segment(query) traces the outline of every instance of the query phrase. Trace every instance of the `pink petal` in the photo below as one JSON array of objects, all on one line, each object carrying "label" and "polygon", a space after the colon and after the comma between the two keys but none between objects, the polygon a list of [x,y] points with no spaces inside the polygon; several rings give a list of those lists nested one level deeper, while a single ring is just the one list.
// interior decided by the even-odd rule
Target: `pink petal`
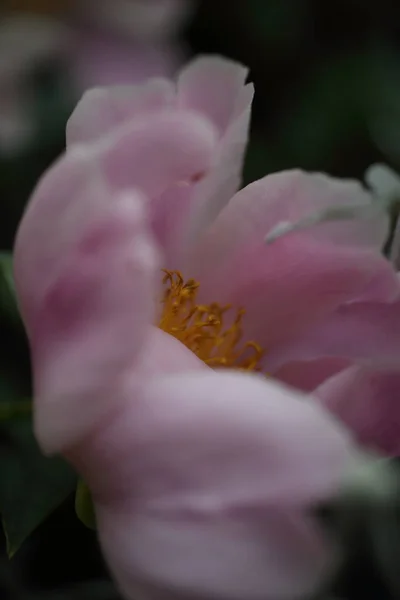
[{"label": "pink petal", "polygon": [[[56,275],[60,264],[81,235],[84,228],[118,196],[116,187],[130,190],[139,187],[149,195],[160,193],[176,181],[188,179],[200,170],[208,169],[215,143],[214,133],[210,124],[196,115],[172,111],[167,113],[158,113],[152,118],[135,121],[130,128],[124,128],[99,144],[75,145],[45,174],[37,188],[20,226],[16,243],[16,275],[20,283],[20,298],[24,313],[38,303],[52,277]],[[103,174],[108,174],[109,182],[102,179]]]},{"label": "pink petal", "polygon": [[[143,87],[127,87],[92,91],[86,94],[69,121],[67,129],[67,141],[69,145],[87,140],[100,140],[106,134],[122,128],[143,126],[142,120],[153,121],[156,117],[156,110],[171,110],[174,104],[179,114],[188,114],[188,109],[215,121],[219,134],[219,142],[215,145],[212,162],[197,171],[192,179],[183,177],[165,190],[164,195],[152,194],[152,222],[158,238],[163,244],[169,268],[183,267],[182,258],[189,255],[189,248],[197,239],[201,231],[212,221],[238,188],[240,184],[244,153],[247,141],[253,89],[251,85],[243,86],[247,70],[240,65],[218,57],[198,58],[184,70],[178,83],[177,99],[174,99],[170,85],[164,81],[154,81]],[[137,157],[122,152],[117,158],[119,164],[118,169],[124,179],[129,179]],[[209,102],[195,103],[193,98],[197,80],[209,92]],[[155,153],[152,159],[141,160],[139,171],[145,173],[157,162],[158,170],[163,164]]]},{"label": "pink petal", "polygon": [[66,134],[67,146],[77,143],[95,141],[122,124],[142,115],[147,115],[159,110],[169,108],[173,105],[174,91],[173,86],[168,80],[159,78],[142,85],[119,86],[108,88],[98,88],[87,91],[75,109],[67,124]]},{"label": "pink petal", "polygon": [[[92,221],[110,202],[112,198],[111,193],[106,184],[96,171],[92,158],[89,154],[73,152],[59,160],[42,178],[29,204],[18,229],[14,251],[14,268],[19,302],[28,330],[40,307],[44,295],[49,285],[58,275],[61,266]],[[63,227],[57,227],[61,222]]]},{"label": "pink petal", "polygon": [[[151,506],[155,509],[205,513],[231,509],[238,506],[260,508],[266,505],[290,506],[316,502],[332,494],[342,474],[349,454],[347,435],[338,424],[311,399],[262,377],[231,371],[212,371],[207,369],[156,377],[141,382],[139,388],[135,377],[132,381],[131,399],[115,407],[114,417],[103,423],[97,435],[84,441],[76,460],[100,502],[127,503],[130,497],[137,505]],[[127,489],[124,483],[128,481],[136,483]]]},{"label": "pink petal", "polygon": [[322,323],[318,323],[304,332],[301,338],[294,339],[290,345],[284,349],[276,348],[274,353],[277,361],[281,362],[295,359],[300,357],[304,360],[311,360],[322,357],[338,357],[378,368],[395,369],[400,368],[400,301],[392,303],[356,303],[340,307]]},{"label": "pink petal", "polygon": [[352,454],[347,434],[315,402],[260,377],[231,372],[218,373],[205,371],[159,377],[133,387],[131,399],[116,407],[114,418],[105,419],[95,435],[86,439],[71,457],[93,489],[103,547],[115,577],[128,598],[143,586],[156,597],[165,590],[178,597],[249,598],[293,598],[310,591],[327,571],[331,559],[320,530],[304,514],[307,508],[336,492]]},{"label": "pink petal", "polygon": [[314,360],[304,361],[299,360],[286,363],[273,373],[274,378],[292,387],[305,392],[311,392],[326,380],[351,365],[351,361],[341,358],[322,357]]},{"label": "pink petal", "polygon": [[210,119],[223,135],[233,118],[238,97],[243,89],[248,72],[248,69],[238,63],[233,62],[217,56],[199,57],[191,62],[181,73],[178,80],[178,105],[185,109],[192,109],[204,114]]},{"label": "pink petal", "polygon": [[102,0],[99,4],[98,0],[79,0],[79,12],[88,18],[92,23],[96,23],[105,28],[114,30],[118,34],[128,36],[140,41],[148,41],[153,42],[168,39],[177,34],[179,29],[192,12],[194,3],[190,0]]},{"label": "pink petal", "polygon": [[140,210],[139,199],[126,194],[106,209],[101,217],[97,216],[75,248],[69,252],[59,270],[57,278],[45,289],[40,309],[28,325],[35,374],[35,425],[37,438],[46,452],[55,452],[75,444],[83,436],[87,436],[102,417],[115,407],[117,389],[124,374],[129,371],[140,353],[151,321],[154,317],[155,308],[151,300],[155,292],[155,274],[158,267],[158,258],[152,242],[147,233]]},{"label": "pink petal", "polygon": [[[140,84],[151,78],[160,77],[173,77],[180,63],[180,52],[172,45],[159,46],[139,44],[112,34],[88,29],[75,32],[74,42],[71,46],[70,66],[77,92],[81,93],[90,88],[101,86],[112,86],[124,84]],[[139,98],[134,98],[130,110],[131,114],[139,112],[138,108],[144,111],[152,110],[151,104],[147,105],[137,106]],[[165,87],[167,92],[168,84],[165,80]],[[150,97],[151,101],[159,99]]]},{"label": "pink petal", "polygon": [[382,451],[391,456],[400,456],[400,371],[375,371],[358,367],[352,367],[335,376],[317,389],[316,393],[326,407],[336,415],[350,428],[354,431],[360,442],[376,450]]},{"label": "pink petal", "polygon": [[287,349],[293,341],[301,340],[315,324],[322,323],[342,304],[362,295],[376,277],[387,269],[389,278],[393,279],[393,286],[398,284],[389,264],[381,255],[361,247],[337,246],[330,243],[323,243],[306,232],[287,235],[269,246],[257,241],[244,246],[227,260],[214,266],[189,272],[200,282],[200,301],[207,302],[231,303],[234,308],[246,308],[243,341],[255,340],[263,346],[266,352],[266,367],[269,372],[288,361],[309,358],[301,353],[287,354]]},{"label": "pink petal", "polygon": [[277,509],[263,511],[263,515],[227,515],[222,518],[216,515],[209,518],[186,518],[171,514],[161,518],[153,513],[123,514],[99,507],[96,512],[100,531],[100,537],[106,558],[119,587],[126,598],[134,600],[138,595],[145,600],[163,600],[167,598],[179,598],[183,600],[196,600],[210,598],[217,600],[295,600],[310,596],[331,574],[334,555],[332,548],[319,530],[302,515],[293,514],[283,514]]},{"label": "pink petal", "polygon": [[[245,150],[247,145],[252,102],[254,91],[252,84],[244,85],[246,70],[240,65],[215,57],[198,59],[183,72],[179,90],[182,95],[186,105],[194,107],[211,118],[219,128],[221,137],[215,152],[213,168],[199,178],[199,182],[183,189],[182,187],[169,190],[154,206],[154,218],[156,225],[162,236],[169,267],[183,269],[187,266],[191,250],[202,232],[216,217],[240,186]],[[197,76],[209,95],[203,103],[194,101]],[[179,101],[183,102],[180,94]]]},{"label": "pink petal", "polygon": [[149,330],[137,361],[133,375],[136,378],[136,371],[144,378],[159,376],[162,374],[181,374],[186,371],[207,370],[210,368],[202,361],[190,350],[174,337],[161,330],[155,326],[151,326]]},{"label": "pink petal", "polygon": [[[373,201],[371,197],[356,181],[334,179],[322,174],[309,174],[296,170],[276,173],[251,184],[234,196],[207,233],[199,247],[194,260],[206,268],[228,258],[233,254],[238,253],[242,247],[257,240],[262,241],[268,232],[282,222],[295,222],[317,211],[328,208],[356,204],[367,204]],[[323,242],[330,242],[338,245],[371,247],[381,250],[386,239],[389,225],[387,216],[383,215],[378,217],[326,223],[310,228],[309,235]]]},{"label": "pink petal", "polygon": [[234,117],[222,137],[216,159],[215,167],[205,179],[201,181],[192,201],[192,209],[189,223],[187,229],[187,237],[185,241],[188,247],[193,246],[205,229],[209,226],[228,203],[240,186],[244,161],[244,155],[248,140],[252,101],[254,93],[254,89],[251,83],[242,88],[237,97],[237,102],[234,113]]},{"label": "pink petal", "polygon": [[122,126],[95,148],[98,166],[112,187],[119,189],[135,186],[143,190],[149,198],[158,197],[170,187],[178,182],[185,182],[196,176],[198,172],[207,172],[212,166],[213,154],[216,144],[215,131],[210,122],[195,113],[187,111],[170,110],[165,112],[161,111],[152,115],[133,120],[128,126]]},{"label": "pink petal", "polygon": [[245,149],[247,143],[253,93],[253,85],[248,85],[241,89],[238,99],[238,112],[222,137],[216,149],[213,167],[198,182],[186,187],[176,186],[165,193],[154,205],[153,210],[155,226],[160,233],[169,268],[184,269],[189,261],[190,252],[201,234],[229,201],[240,185]]}]

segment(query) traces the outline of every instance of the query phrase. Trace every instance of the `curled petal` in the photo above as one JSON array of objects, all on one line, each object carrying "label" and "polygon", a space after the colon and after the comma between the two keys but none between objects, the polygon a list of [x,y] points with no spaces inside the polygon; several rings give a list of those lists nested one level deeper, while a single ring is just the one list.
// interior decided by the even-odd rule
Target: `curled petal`
[{"label": "curled petal", "polygon": [[352,366],[323,383],[315,392],[325,406],[353,431],[360,442],[366,446],[392,456],[400,456],[400,408],[399,404],[400,392],[400,371],[374,370],[363,367]]},{"label": "curled petal", "polygon": [[326,573],[332,558],[327,541],[318,527],[305,513],[307,508],[335,493],[346,471],[352,455],[351,444],[344,430],[312,400],[256,376],[227,372],[198,371],[161,377],[132,388],[132,398],[117,406],[113,417],[103,421],[96,434],[84,440],[72,458],[93,489],[101,538],[106,556],[117,580],[129,599],[143,586],[145,597],[157,597],[157,589],[184,598],[299,598],[314,587]]},{"label": "curled petal", "polygon": [[51,279],[56,276],[60,265],[74,246],[86,227],[113,202],[119,191],[139,189],[145,192],[147,197],[160,192],[177,181],[188,179],[209,166],[215,143],[214,131],[210,123],[196,115],[180,112],[158,113],[155,117],[136,122],[129,128],[123,128],[111,135],[101,144],[74,145],[43,177],[36,189],[20,225],[15,246],[15,275],[17,280],[20,304],[29,328],[29,315],[37,309],[43,294]]},{"label": "curled petal", "polygon": [[95,218],[82,237],[58,267],[57,274],[45,289],[37,311],[31,314],[28,329],[33,358],[35,393],[35,424],[36,434],[43,449],[49,453],[58,452],[73,445],[83,436],[87,436],[100,418],[114,407],[116,390],[139,356],[150,323],[154,317],[154,307],[150,299],[155,296],[155,273],[159,266],[157,254],[144,222],[143,198],[133,194],[124,194]]},{"label": "curled petal", "polygon": [[142,85],[123,85],[112,87],[97,87],[86,92],[71,116],[67,124],[66,133],[67,146],[78,143],[83,143],[95,141],[122,124],[161,109],[171,108],[174,97],[174,87],[168,80],[160,78],[151,80],[147,83]]},{"label": "curled petal", "polygon": [[[195,258],[206,267],[239,252],[240,248],[258,239],[262,241],[268,233],[281,223],[295,223],[325,209],[364,205],[368,207],[373,205],[373,199],[357,181],[335,179],[322,174],[310,174],[296,170],[273,174],[251,184],[236,194],[214,222],[201,243]],[[337,222],[326,222],[310,228],[306,231],[312,238],[338,245],[365,247],[381,250],[388,234],[389,221],[387,215],[371,213],[371,218],[346,220]]]}]

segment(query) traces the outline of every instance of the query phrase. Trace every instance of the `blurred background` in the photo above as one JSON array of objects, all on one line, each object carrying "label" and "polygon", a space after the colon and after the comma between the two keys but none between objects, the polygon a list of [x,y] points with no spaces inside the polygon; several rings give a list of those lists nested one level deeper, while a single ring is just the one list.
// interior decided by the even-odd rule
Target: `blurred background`
[{"label": "blurred background", "polygon": [[[246,183],[270,172],[292,167],[326,171],[335,175],[362,178],[367,167],[373,162],[385,162],[400,171],[400,2],[383,0],[201,0],[2,0],[0,6],[0,301],[0,508],[8,535],[0,538],[0,600],[29,600],[115,600],[119,597],[108,579],[97,546],[95,533],[80,522],[75,515],[74,475],[64,464],[42,458],[33,439],[29,414],[30,384],[29,358],[23,329],[14,306],[9,254],[21,213],[40,174],[63,151],[66,120],[84,91],[91,86],[139,82],[152,75],[173,76],[182,63],[198,53],[218,53],[247,64],[256,89],[251,137],[244,175]],[[368,541],[358,535],[358,544],[336,590],[341,598],[396,598],[368,552]]]}]

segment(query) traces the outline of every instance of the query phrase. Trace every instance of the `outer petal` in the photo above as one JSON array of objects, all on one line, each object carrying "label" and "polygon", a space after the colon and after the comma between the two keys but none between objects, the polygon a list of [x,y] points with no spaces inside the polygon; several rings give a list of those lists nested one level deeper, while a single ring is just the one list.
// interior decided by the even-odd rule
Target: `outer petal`
[{"label": "outer petal", "polygon": [[67,146],[77,143],[95,141],[122,124],[142,115],[147,115],[161,109],[172,107],[174,96],[174,87],[167,79],[153,79],[142,85],[130,85],[107,88],[97,88],[87,91],[75,109],[67,124],[66,134]]},{"label": "outer petal", "polygon": [[299,359],[308,361],[318,359],[322,357],[346,359],[367,366],[386,369],[400,369],[400,301],[392,303],[358,303],[342,306],[324,321],[308,329],[301,337],[293,340],[291,344],[280,352],[280,348],[275,348],[274,356],[279,363]]},{"label": "outer petal", "polygon": [[314,360],[293,360],[288,362],[273,372],[274,378],[292,387],[305,392],[311,392],[329,378],[352,365],[351,361],[341,358],[322,357]]},{"label": "outer petal", "polygon": [[354,431],[361,443],[384,452],[392,456],[400,456],[400,371],[374,371],[364,368],[354,367],[348,369],[328,380],[315,391],[323,403],[329,409]]},{"label": "outer petal", "polygon": [[134,120],[129,127],[121,127],[95,148],[97,164],[113,187],[119,189],[135,185],[144,191],[149,198],[160,197],[166,189],[178,182],[185,182],[197,177],[198,172],[206,172],[212,167],[213,153],[216,143],[215,130],[209,121],[195,113],[172,110]]},{"label": "outer petal", "polygon": [[[88,89],[99,86],[112,86],[124,84],[140,84],[151,78],[160,77],[171,77],[175,74],[181,59],[180,52],[172,45],[155,46],[151,45],[142,45],[135,43],[131,40],[126,40],[111,34],[84,29],[77,32],[71,45],[71,57],[74,81],[78,92],[82,93]],[[143,106],[143,110],[151,110],[150,106]],[[131,110],[135,109],[133,103]],[[136,115],[138,110],[136,106]]]},{"label": "outer petal", "polygon": [[[244,153],[247,141],[253,89],[251,85],[243,86],[247,70],[239,64],[216,57],[198,58],[184,70],[178,82],[178,90],[175,99],[167,81],[154,81],[143,88],[127,87],[92,91],[86,94],[69,121],[67,131],[68,144],[90,140],[100,140],[104,133],[110,132],[120,125],[138,117],[152,119],[156,110],[174,105],[185,114],[189,110],[204,116],[215,124],[218,134],[218,144],[215,145],[211,167],[199,169],[192,181],[183,179],[165,190],[163,196],[153,196],[152,211],[153,227],[164,247],[168,268],[182,268],[190,247],[198,238],[199,234],[216,216],[238,188],[240,184]],[[129,177],[134,161],[125,155],[120,167]],[[208,97],[202,92],[202,102],[196,99],[198,85],[207,90]]]},{"label": "outer petal", "polygon": [[46,452],[55,452],[71,445],[82,436],[88,434],[102,416],[113,408],[116,388],[139,354],[154,314],[154,278],[158,263],[155,249],[144,224],[140,198],[125,194],[103,213],[101,219],[97,216],[80,241],[59,267],[58,275],[46,289],[38,312],[28,324],[33,359],[35,388],[35,424],[37,437]]},{"label": "outer petal", "polygon": [[190,270],[190,275],[200,282],[200,298],[202,302],[231,303],[234,307],[247,309],[244,321],[244,340],[255,340],[266,349],[266,368],[270,372],[289,360],[308,358],[301,353],[288,355],[287,350],[291,344],[307,336],[310,329],[322,323],[343,304],[363,295],[378,275],[385,272],[392,289],[397,289],[398,283],[389,263],[380,255],[364,248],[340,246],[321,242],[304,233],[295,233],[282,238],[270,245],[255,242],[243,247],[229,259],[206,270],[202,268]]},{"label": "outer petal", "polygon": [[96,511],[102,545],[113,574],[125,598],[134,600],[139,596],[145,600],[244,600],[295,600],[309,596],[329,577],[334,561],[334,551],[315,524],[308,522],[306,517],[294,511],[290,514],[282,513],[279,509],[263,511],[262,515],[219,516],[186,518],[173,514],[168,514],[161,517],[151,512],[129,516],[98,507]]},{"label": "outer petal", "polygon": [[283,352],[281,345],[302,335],[316,322],[321,322],[342,304],[363,298],[391,300],[399,293],[399,284],[390,263],[373,250],[383,242],[388,220],[363,220],[328,224],[289,234],[268,245],[263,244],[264,234],[282,220],[296,220],[318,208],[355,203],[359,204],[370,202],[370,196],[356,183],[342,182],[320,175],[309,175],[299,172],[288,172],[270,176],[249,186],[234,197],[205,235],[187,271],[200,282],[201,298],[206,302],[232,303],[236,307],[245,307],[247,312],[245,320],[245,339],[254,339],[262,344],[267,352],[267,369],[276,368],[274,353]]},{"label": "outer petal", "polygon": [[[251,184],[234,196],[207,233],[199,247],[195,259],[207,269],[211,265],[240,251],[242,247],[256,240],[262,241],[266,235],[281,222],[295,222],[315,212],[334,206],[345,206],[351,204],[366,204],[373,201],[371,196],[355,181],[335,179],[322,174],[310,174],[297,170],[273,174]],[[342,221],[334,223],[324,223],[309,230],[311,238],[348,246],[364,246],[381,249],[386,239],[389,224],[387,216],[382,215],[379,219],[375,214],[372,219]]]},{"label": "outer petal", "polygon": [[[178,85],[178,100],[180,105],[195,108],[208,116],[217,127],[220,133],[220,140],[215,152],[213,168],[199,178],[199,182],[185,188],[174,188],[168,191],[154,207],[155,223],[164,241],[164,245],[170,268],[186,269],[192,248],[205,228],[214,220],[240,186],[245,150],[247,144],[252,102],[254,90],[252,84],[243,85],[247,70],[243,66],[215,57],[196,59],[183,73]],[[201,95],[198,88],[202,89]]]},{"label": "outer petal", "polygon": [[259,377],[237,373],[206,372],[188,373],[159,378],[142,386],[134,385],[130,399],[116,408],[114,417],[104,420],[96,435],[83,441],[71,457],[93,489],[99,518],[100,535],[110,566],[128,598],[132,598],[140,585],[154,590],[144,597],[158,597],[157,590],[182,598],[299,598],[318,582],[329,562],[318,533],[303,514],[305,508],[334,494],[345,472],[351,452],[347,434],[314,402]]},{"label": "outer petal", "polygon": [[[146,193],[146,197],[159,193],[176,181],[188,179],[200,170],[208,169],[215,143],[214,131],[209,123],[198,116],[180,111],[172,111],[167,113],[158,113],[151,118],[136,121],[128,128],[122,128],[108,137],[100,144],[76,145],[53,167],[43,177],[36,190],[19,229],[15,250],[16,272],[23,311],[34,310],[51,278],[56,275],[60,263],[74,245],[85,227],[112,202],[119,190],[139,188]],[[108,181],[101,179],[100,174],[107,177]]]},{"label": "outer petal", "polygon": [[101,4],[95,0],[81,0],[79,4],[79,11],[88,17],[93,22],[97,22],[99,25],[114,29],[119,34],[132,36],[135,40],[146,41],[165,40],[176,34],[179,28],[192,12],[193,4],[191,0],[102,0]]},{"label": "outer petal", "polygon": [[217,56],[199,57],[191,62],[181,73],[178,80],[178,106],[187,109],[192,109],[204,114],[211,120],[223,135],[233,118],[238,98],[244,86],[248,71],[244,66]]}]

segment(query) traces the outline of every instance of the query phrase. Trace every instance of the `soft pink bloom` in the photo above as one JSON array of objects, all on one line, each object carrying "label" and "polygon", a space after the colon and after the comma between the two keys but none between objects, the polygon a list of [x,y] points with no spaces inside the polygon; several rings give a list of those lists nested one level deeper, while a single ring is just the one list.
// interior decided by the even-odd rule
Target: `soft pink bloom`
[{"label": "soft pink bloom", "polygon": [[179,30],[192,13],[194,6],[193,0],[77,0],[70,3],[70,10],[59,19],[43,16],[16,13],[1,20],[0,29],[0,151],[9,153],[17,151],[29,141],[34,133],[35,124],[31,110],[34,99],[29,77],[36,66],[58,60],[60,68],[66,71],[70,77],[71,93],[78,99],[87,89],[98,86],[141,83],[151,77],[161,76],[172,77],[182,62],[185,52],[178,40]]},{"label": "soft pink bloom", "polygon": [[29,16],[7,17],[2,16],[0,23],[0,153],[12,153],[17,150],[28,141],[34,131],[34,124],[32,114],[33,92],[27,83],[28,77],[36,67],[46,62],[49,57],[61,57],[66,49],[66,32],[62,25],[49,18]]},{"label": "soft pink bloom", "polygon": [[214,57],[197,59],[182,72],[176,85],[159,79],[144,86],[96,90],[86,94],[67,125],[67,152],[41,179],[21,224],[15,246],[15,276],[20,306],[30,340],[35,384],[35,426],[38,439],[46,453],[63,452],[88,482],[94,497],[100,539],[108,563],[126,598],[209,598],[225,600],[290,599],[306,596],[328,575],[336,557],[334,549],[310,510],[336,493],[353,455],[351,442],[339,424],[312,399],[259,374],[212,369],[169,331],[156,327],[165,314],[161,268],[181,269],[187,278],[198,277],[201,302],[228,301],[248,307],[243,332],[267,344],[266,364],[281,366],[291,330],[296,337],[356,296],[390,297],[396,290],[390,267],[369,244],[377,245],[386,224],[358,225],[354,244],[350,229],[328,228],[329,238],[307,234],[290,237],[266,248],[262,235],[285,215],[295,218],[317,206],[364,197],[358,186],[300,173],[273,175],[237,194],[248,130],[253,86],[245,85],[246,69],[231,62]]},{"label": "soft pink bloom", "polygon": [[158,76],[173,76],[182,61],[184,52],[176,41],[180,28],[192,12],[194,5],[192,0],[79,0],[76,5],[71,33],[72,37],[69,52],[69,59],[72,77],[80,94],[91,87],[144,82],[148,78]]}]

